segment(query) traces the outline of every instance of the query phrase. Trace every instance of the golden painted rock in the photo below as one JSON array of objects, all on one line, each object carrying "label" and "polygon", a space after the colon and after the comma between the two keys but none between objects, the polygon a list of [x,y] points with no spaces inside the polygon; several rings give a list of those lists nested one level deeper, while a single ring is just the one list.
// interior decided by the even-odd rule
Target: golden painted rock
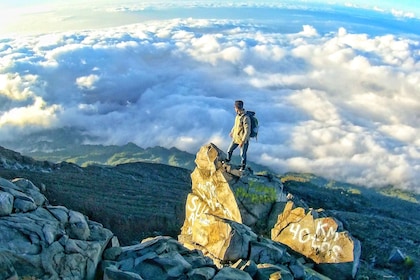
[{"label": "golden painted rock", "polygon": [[305,213],[305,209],[299,207],[293,208],[293,202],[289,201],[286,205],[283,213],[278,216],[278,220],[271,233],[272,240],[280,242],[287,245],[295,251],[300,253],[311,259],[317,263],[337,263],[352,262],[354,259],[354,245],[353,240],[346,231],[338,232],[338,223],[331,217],[315,218],[312,210]]},{"label": "golden painted rock", "polygon": [[[221,161],[218,157],[223,154],[214,144],[203,145],[197,154],[195,162],[197,166],[191,175],[192,181],[192,192],[188,195],[186,203],[186,215],[179,240],[188,247],[193,247],[192,243],[205,247],[214,256],[222,260],[229,244],[231,230],[229,225],[214,219],[214,217],[223,218],[237,222],[242,223],[241,215],[234,195],[225,177],[223,172],[218,165]],[[191,242],[191,246],[187,245]]]}]

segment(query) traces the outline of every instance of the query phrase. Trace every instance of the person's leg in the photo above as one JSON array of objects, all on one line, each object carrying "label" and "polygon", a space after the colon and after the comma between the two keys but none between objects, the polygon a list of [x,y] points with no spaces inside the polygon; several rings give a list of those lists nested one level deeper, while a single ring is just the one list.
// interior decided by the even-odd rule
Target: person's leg
[{"label": "person's leg", "polygon": [[247,152],[249,144],[249,141],[248,141],[241,147],[240,151],[241,161],[241,169],[244,170],[246,166],[247,160]]},{"label": "person's leg", "polygon": [[227,157],[226,162],[229,162],[231,159],[233,152],[238,146],[238,144],[232,141],[227,151]]}]

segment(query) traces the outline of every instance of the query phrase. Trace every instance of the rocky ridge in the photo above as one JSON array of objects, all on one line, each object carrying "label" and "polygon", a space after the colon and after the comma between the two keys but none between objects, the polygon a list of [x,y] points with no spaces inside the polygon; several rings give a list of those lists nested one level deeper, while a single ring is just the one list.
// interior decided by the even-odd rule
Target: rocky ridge
[{"label": "rocky ridge", "polygon": [[94,279],[97,267],[101,261],[103,251],[113,236],[111,232],[98,223],[91,221],[85,216],[79,212],[70,210],[63,206],[49,206],[46,199],[41,193],[39,189],[26,179],[17,179],[10,182],[0,177],[0,279],[21,279],[25,277],[34,277],[38,279]]},{"label": "rocky ridge", "polygon": [[[284,193],[281,181],[268,175],[254,175],[248,171],[242,172],[237,170],[232,166],[223,162],[226,155],[212,143],[201,147],[196,158],[196,168],[192,174],[192,192],[188,195],[186,205],[186,218],[178,239],[188,248],[199,249],[209,256],[220,266],[227,263],[233,263],[241,260],[246,262],[251,261],[255,263],[257,267],[283,265],[282,269],[276,270],[280,275],[287,274],[299,279],[305,279],[313,274],[308,272],[311,268],[291,257],[290,251],[286,247],[293,248],[292,252],[304,255],[309,259],[318,264],[335,263],[334,269],[323,269],[327,275],[336,279],[345,279],[355,277],[359,263],[360,253],[360,242],[354,238],[340,226],[333,218],[325,217],[317,217],[322,215],[301,207],[294,207],[291,196]],[[257,235],[252,231],[261,229],[262,225],[272,225],[274,217],[276,222],[272,230],[272,241]],[[302,267],[298,274],[289,267]],[[341,263],[352,263],[347,265],[337,266]]]},{"label": "rocky ridge", "polygon": [[184,209],[185,199],[191,187],[190,171],[186,169],[159,164],[153,164],[141,162],[114,166],[94,166],[82,167],[68,162],[54,163],[43,161],[38,161],[7,149],[0,147],[0,177],[10,180],[17,178],[28,178],[41,189],[51,205],[63,205],[70,209],[80,212],[87,216],[92,220],[99,222],[116,234],[123,245],[129,245],[142,239],[154,235],[165,235],[176,236],[184,219]]},{"label": "rocky ridge", "polygon": [[[261,261],[252,263],[252,260],[245,261],[242,259],[235,262],[231,259],[220,267],[220,263],[216,262],[212,259],[202,255],[203,251],[195,249],[190,251],[171,237],[158,237],[144,240],[142,243],[126,247],[121,247],[115,242],[115,238],[107,244],[108,248],[103,255],[103,259],[100,263],[99,269],[104,279],[124,279],[113,276],[123,273],[136,278],[127,278],[130,279],[142,279],[140,271],[142,271],[144,279],[154,279],[148,277],[159,271],[165,275],[178,275],[177,277],[181,278],[186,276],[191,277],[203,277],[203,273],[207,277],[220,277],[214,279],[231,279],[225,275],[238,275],[245,276],[240,271],[248,273],[249,269],[253,269],[254,272],[259,271],[254,277],[261,276],[263,271],[261,266],[256,270],[254,264]],[[237,176],[235,169],[228,170],[231,167],[220,164],[216,161],[216,166],[224,168],[227,174],[233,178],[235,182],[239,182],[236,188],[231,187],[237,199],[237,205],[240,207],[241,219],[243,215],[243,222],[248,221],[252,227],[248,227],[243,224],[231,221],[227,219],[220,219],[216,222],[225,222],[236,232],[243,232],[242,236],[247,236],[248,240],[254,241],[255,235],[258,242],[263,243],[278,244],[266,239],[262,239],[261,234],[277,222],[277,217],[273,213],[281,213],[280,209],[283,209],[287,203],[287,196],[281,195],[273,200],[272,193],[268,192],[266,188],[260,188],[259,184],[248,182],[260,181],[267,183],[278,181],[276,177],[269,174],[254,176],[254,174],[240,174],[241,176]],[[298,276],[295,264],[299,267],[307,267],[321,271],[326,271],[320,266],[315,264],[300,254],[296,255],[294,251],[286,248],[286,252],[292,257],[292,261],[284,261],[288,264],[287,268],[290,272],[292,266],[296,271],[291,276],[294,277]],[[30,170],[31,164],[26,167],[19,165],[13,165],[13,161],[9,161],[7,167],[10,170]],[[302,206],[306,213],[308,209],[307,205],[300,199],[296,196],[291,198],[289,195],[289,200],[292,200],[298,207]],[[405,261],[404,252],[396,250],[397,253],[392,255],[397,259]],[[270,275],[279,271],[277,267],[263,270]],[[385,272],[380,275],[392,279],[404,279],[396,277],[390,278],[394,274]],[[62,165],[59,169],[72,168],[77,169],[77,166],[67,165]],[[249,206],[251,202],[258,202],[254,210],[244,206]],[[263,219],[256,218],[258,211],[265,214],[260,217],[267,217]],[[41,173],[56,172],[57,168],[52,168],[52,172],[46,169]],[[2,263],[7,264],[6,259],[10,259],[8,253],[4,253],[6,257]],[[15,208],[10,215],[14,215],[21,212]],[[165,257],[169,257],[177,259],[175,261],[169,262]],[[245,192],[246,187],[254,187],[256,188],[247,188],[252,191],[251,193]],[[345,219],[345,226],[349,226],[348,219]],[[358,274],[359,279],[368,279],[362,278],[364,274]],[[335,211],[339,216],[343,217],[343,213]],[[44,202],[44,207],[53,207]],[[287,189],[292,190],[291,185],[287,184]],[[34,210],[29,210],[29,212],[38,211],[39,206]],[[83,176],[84,169],[80,169],[81,171],[80,176]],[[254,196],[256,190],[261,195]],[[194,279],[213,279],[211,278],[191,278]],[[317,277],[323,277],[318,272]],[[288,276],[284,279],[294,279]],[[34,163],[42,166],[46,164]],[[42,279],[55,279],[51,278],[39,278]],[[251,181],[244,178],[252,178]],[[127,270],[121,270],[120,268],[129,269]],[[369,278],[372,279],[383,279],[381,278]],[[259,252],[266,252],[266,250],[262,250]],[[296,264],[292,262],[299,260]],[[272,205],[269,208],[266,204]],[[81,279],[79,278],[69,278],[72,279]],[[260,209],[269,209],[264,211]],[[258,234],[253,233],[255,230]],[[258,278],[261,279],[269,279],[267,278]],[[235,184],[230,185],[235,187]],[[43,190],[44,195],[46,190]],[[40,193],[36,190],[35,193]],[[150,270],[145,269],[150,267]],[[47,183],[47,190],[49,186]]]},{"label": "rocky ridge", "polygon": [[[1,264],[3,279],[14,279],[20,277],[35,277],[39,279],[94,279],[98,277],[105,279],[270,279],[277,276],[283,279],[327,279],[290,254],[288,248],[280,243],[258,236],[246,225],[242,224],[241,211],[258,215],[261,201],[252,203],[255,207],[251,209],[238,208],[235,196],[223,174],[232,174],[227,177],[234,180],[241,178],[227,171],[221,172],[220,152],[213,144],[202,148],[205,152],[198,153],[196,161],[198,176],[193,174],[193,191],[199,185],[199,195],[206,200],[207,207],[198,212],[193,213],[194,217],[188,216],[189,207],[196,196],[192,194],[187,200],[187,215],[180,236],[181,243],[169,237],[157,237],[143,240],[140,244],[122,248],[113,234],[99,224],[92,222],[83,214],[58,206],[50,206],[38,188],[26,179],[16,179],[11,182],[3,179],[0,180],[2,213],[0,220],[3,234],[0,252],[4,259]],[[215,175],[223,187],[217,189],[206,181]],[[197,182],[194,178],[201,175],[211,175],[206,179],[200,178]],[[255,227],[255,219],[249,219]],[[276,195],[276,199],[283,196]],[[248,195],[242,197],[249,199]]]}]

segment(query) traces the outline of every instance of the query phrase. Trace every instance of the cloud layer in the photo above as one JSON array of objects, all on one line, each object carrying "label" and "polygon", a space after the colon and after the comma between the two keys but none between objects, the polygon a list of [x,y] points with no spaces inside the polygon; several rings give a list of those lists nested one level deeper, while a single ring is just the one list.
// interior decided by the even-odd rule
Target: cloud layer
[{"label": "cloud layer", "polygon": [[237,99],[244,99],[246,109],[256,111],[261,125],[258,140],[250,143],[249,160],[269,166],[277,172],[297,171],[314,173],[339,180],[371,186],[395,185],[401,188],[419,192],[420,170],[420,46],[417,40],[393,35],[370,36],[366,34],[351,33],[344,28],[337,27],[335,31],[322,33],[311,25],[304,25],[299,32],[275,32],[273,27],[241,20],[218,20],[172,19],[98,30],[62,33],[25,37],[0,39],[0,141],[19,137],[25,133],[51,127],[75,126],[87,129],[92,135],[99,136],[103,144],[124,144],[131,141],[142,147],[156,146],[174,147],[194,153],[205,143],[212,142],[226,150],[230,140],[228,134],[234,119],[233,102]]}]

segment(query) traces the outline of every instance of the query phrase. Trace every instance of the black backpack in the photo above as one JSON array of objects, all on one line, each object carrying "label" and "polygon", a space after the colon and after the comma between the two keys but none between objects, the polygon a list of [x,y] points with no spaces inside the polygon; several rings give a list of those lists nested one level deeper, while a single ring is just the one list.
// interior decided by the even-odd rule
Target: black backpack
[{"label": "black backpack", "polygon": [[250,137],[253,138],[257,138],[258,132],[259,127],[258,120],[255,115],[255,112],[251,111],[246,111],[246,115],[250,117],[251,125],[251,130]]}]

